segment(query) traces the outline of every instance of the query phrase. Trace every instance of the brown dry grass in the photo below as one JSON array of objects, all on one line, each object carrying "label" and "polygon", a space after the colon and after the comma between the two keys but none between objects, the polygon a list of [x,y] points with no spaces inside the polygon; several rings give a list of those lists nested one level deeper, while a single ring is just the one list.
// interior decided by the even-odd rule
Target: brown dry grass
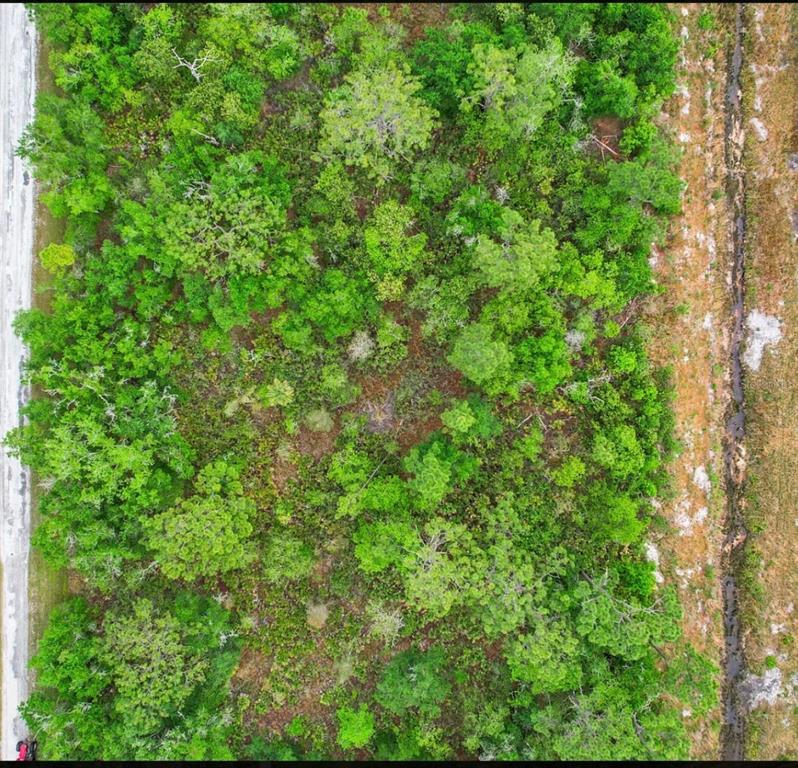
[{"label": "brown dry grass", "polygon": [[[746,162],[748,170],[748,193],[747,312],[756,309],[781,318],[783,338],[777,345],[766,348],[759,371],[746,371],[746,394],[748,405],[748,516],[764,530],[751,536],[748,543],[763,560],[756,576],[762,592],[759,601],[749,595],[745,605],[744,621],[746,653],[751,671],[761,673],[766,657],[774,656],[785,682],[798,671],[798,650],[789,638],[798,638],[798,549],[798,381],[794,375],[798,351],[798,285],[795,280],[798,251],[792,223],[793,212],[798,209],[798,173],[789,169],[788,156],[797,150],[798,95],[796,10],[787,4],[752,4],[748,9],[744,108],[747,116],[760,119],[768,134],[763,142],[749,124],[746,139]],[[765,759],[798,758],[798,703],[785,692],[775,705],[758,713],[749,740],[749,756]]]},{"label": "brown dry grass", "polygon": [[[688,641],[720,665],[723,642],[720,585],[716,570],[719,564],[725,503],[725,492],[716,478],[722,477],[721,439],[726,398],[727,304],[725,276],[729,250],[729,228],[722,196],[724,182],[723,97],[726,70],[722,52],[707,59],[708,35],[698,28],[698,16],[707,7],[702,4],[674,4],[677,28],[685,41],[678,72],[679,90],[668,106],[665,127],[684,150],[678,174],[686,183],[682,216],[673,222],[665,248],[653,251],[656,275],[665,292],[647,307],[648,320],[655,330],[650,354],[656,364],[672,367],[675,398],[676,436],[684,448],[670,468],[674,498],[663,505],[662,513],[674,528],[657,542],[665,582],[678,585],[684,610],[683,630]],[[717,758],[720,712],[718,707],[702,720],[688,719],[692,741],[692,757],[706,759]],[[680,515],[694,517],[703,507],[709,510],[704,522],[679,530]],[[702,466],[713,484],[709,491],[695,482],[694,472]]]}]

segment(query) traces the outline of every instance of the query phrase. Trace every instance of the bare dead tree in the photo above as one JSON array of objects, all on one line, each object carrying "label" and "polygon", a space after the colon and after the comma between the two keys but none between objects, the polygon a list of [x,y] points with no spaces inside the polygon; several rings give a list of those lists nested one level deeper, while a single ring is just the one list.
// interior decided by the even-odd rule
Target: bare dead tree
[{"label": "bare dead tree", "polygon": [[197,58],[190,62],[180,56],[174,48],[172,48],[172,53],[175,57],[178,63],[172,68],[177,68],[184,67],[188,69],[190,73],[199,84],[202,78],[202,69],[207,63],[219,61],[209,53]]}]

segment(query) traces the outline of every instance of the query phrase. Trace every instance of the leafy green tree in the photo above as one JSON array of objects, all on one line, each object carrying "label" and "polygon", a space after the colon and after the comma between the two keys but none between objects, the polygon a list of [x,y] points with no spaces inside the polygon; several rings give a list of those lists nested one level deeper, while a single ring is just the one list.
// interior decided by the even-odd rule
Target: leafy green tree
[{"label": "leafy green tree", "polygon": [[42,188],[42,199],[56,218],[71,217],[68,235],[79,232],[83,237],[93,229],[113,195],[111,183],[106,172],[108,161],[108,148],[102,120],[85,101],[63,99],[43,91],[37,98],[36,118],[26,129],[20,141],[19,154],[33,165],[36,177]]},{"label": "leafy green tree", "polygon": [[307,354],[317,350],[318,346],[314,340],[314,330],[318,329],[319,334],[328,344],[342,337],[351,335],[355,330],[376,314],[377,307],[367,281],[360,276],[354,277],[337,268],[326,268],[310,291],[308,286],[295,287],[290,298],[292,306],[273,321],[273,326],[288,347]]},{"label": "leafy green tree", "polygon": [[467,400],[463,400],[458,402],[441,414],[441,419],[445,427],[455,436],[461,436],[467,434],[476,422],[476,418]]},{"label": "leafy green tree", "polygon": [[413,152],[427,147],[437,114],[416,95],[421,85],[395,64],[391,63],[382,68],[356,71],[346,76],[345,83],[331,93],[321,113],[322,133],[319,149],[324,157],[340,156],[346,164],[362,168],[379,182],[383,182],[389,178],[396,163],[409,160]]},{"label": "leafy green tree", "polygon": [[165,255],[187,270],[200,270],[213,280],[240,274],[252,274],[263,270],[272,251],[284,232],[287,202],[291,194],[278,162],[255,152],[229,156],[209,180],[187,189],[184,200],[176,201],[165,212],[162,232]]},{"label": "leafy green tree", "polygon": [[133,25],[133,9],[116,7],[109,3],[65,5],[62,9],[55,2],[36,5],[33,10],[36,21],[58,44],[50,50],[49,62],[57,86],[78,100],[116,113],[125,106],[126,96],[136,80],[136,70],[131,64],[131,43],[129,39]]},{"label": "leafy green tree", "polygon": [[499,233],[502,242],[498,243],[491,239],[479,236],[474,252],[474,265],[481,272],[484,283],[489,286],[509,290],[523,291],[533,289],[537,286],[542,276],[556,267],[556,240],[551,230],[545,229],[541,231],[539,221],[525,222],[523,217],[515,211],[508,209],[503,212]]},{"label": "leafy green tree", "polygon": [[531,692],[535,694],[548,693],[578,689],[582,679],[582,671],[579,654],[580,648],[579,638],[564,621],[536,621],[532,632],[515,636],[509,643],[506,653],[507,662],[513,678],[529,684]]},{"label": "leafy green tree", "polygon": [[622,545],[628,545],[637,542],[645,528],[645,523],[639,516],[641,504],[625,494],[621,494],[602,484],[596,484],[591,490],[587,500],[588,506],[589,522],[596,538],[605,541],[612,541]]},{"label": "leafy green tree", "polygon": [[452,462],[441,455],[442,451],[438,443],[425,453],[422,459],[416,459],[414,455],[406,461],[406,465],[410,471],[414,472],[415,476],[410,486],[417,494],[417,504],[419,509],[427,511],[434,509],[443,499],[451,487]]},{"label": "leafy green tree", "polygon": [[40,252],[39,258],[42,265],[49,273],[58,274],[70,266],[75,262],[76,256],[74,249],[70,245],[64,244],[51,243]]},{"label": "leafy green tree", "polygon": [[585,475],[586,469],[584,462],[578,456],[570,456],[557,468],[553,474],[554,481],[558,486],[566,488],[573,488],[576,483]]},{"label": "leafy green tree", "polygon": [[101,620],[98,609],[75,597],[54,611],[34,662],[44,686],[23,706],[23,714],[30,726],[36,730],[43,756],[49,759],[143,759],[164,740],[164,754],[174,758],[229,759],[230,713],[226,706],[227,684],[239,657],[239,648],[232,642],[227,613],[215,602],[183,593],[162,607],[145,598],[136,599],[132,606],[117,606]]},{"label": "leafy green tree", "polygon": [[369,224],[364,231],[364,237],[370,272],[377,283],[377,294],[379,299],[397,299],[401,294],[404,276],[418,267],[423,256],[427,238],[423,232],[411,235],[406,234],[413,224],[413,214],[409,208],[391,200],[378,206],[374,211]]},{"label": "leafy green tree", "polygon": [[580,582],[573,595],[580,601],[580,609],[576,624],[576,632],[583,637],[588,638],[590,643],[617,657],[632,661],[643,659],[651,652],[651,643],[657,644],[678,639],[680,632],[679,621],[681,613],[676,595],[672,590],[665,591],[657,598],[658,606],[637,600],[625,599],[617,593],[617,579],[607,574],[590,583]]},{"label": "leafy green tree", "polygon": [[410,709],[425,715],[436,716],[439,712],[439,706],[448,696],[451,686],[443,673],[446,660],[444,652],[439,648],[433,648],[423,652],[414,648],[398,654],[387,665],[377,686],[375,697],[378,703],[394,715],[404,716]]},{"label": "leafy green tree", "polygon": [[184,630],[178,619],[171,615],[159,612],[150,600],[140,599],[135,603],[131,614],[114,614],[104,621],[106,655],[104,659],[109,668],[116,691],[114,710],[122,718],[126,720],[134,733],[151,733],[167,718],[175,716],[197,685],[205,680],[207,672],[207,661],[198,650],[190,650],[184,643]]},{"label": "leafy green tree", "polygon": [[163,90],[161,92],[174,89],[179,75],[174,50],[178,47],[184,31],[184,18],[166,3],[154,7],[142,17],[140,22],[141,40],[137,49],[133,55],[133,63],[139,75],[148,84]]},{"label": "leafy green tree", "polygon": [[35,656],[31,660],[31,667],[36,670],[39,688],[22,706],[21,713],[30,727],[36,730],[42,755],[50,759],[89,759],[101,750],[103,729],[107,728],[108,721],[102,702],[102,694],[107,685],[108,670],[102,657],[102,643],[95,633],[98,622],[96,614],[83,598],[72,598],[53,609]]},{"label": "leafy green tree", "polygon": [[355,545],[355,555],[362,570],[370,574],[379,573],[392,566],[401,568],[407,553],[413,551],[418,544],[419,536],[410,519],[400,518],[360,524],[353,537]]},{"label": "leafy green tree", "polygon": [[302,60],[304,53],[302,43],[297,32],[287,25],[278,23],[269,5],[222,4],[211,7],[210,14],[202,21],[202,36],[219,49],[254,68],[259,75],[267,74],[278,80],[288,77],[296,71]]},{"label": "leafy green tree", "polygon": [[481,21],[464,22],[458,19],[445,28],[428,28],[423,39],[416,43],[412,51],[414,71],[418,73],[424,85],[423,96],[444,116],[451,119],[457,115],[462,98],[474,91],[474,49],[476,44],[498,43],[498,37],[488,24]]},{"label": "leafy green tree", "polygon": [[608,674],[590,691],[575,694],[565,703],[552,704],[531,713],[530,720],[536,736],[527,755],[529,759],[585,760],[613,760],[672,759],[674,754],[682,754],[686,744],[684,725],[677,710],[662,705],[654,696],[655,702],[640,706],[634,696]]},{"label": "leafy green tree", "polygon": [[540,128],[546,115],[557,107],[572,78],[573,63],[557,38],[552,38],[542,49],[524,45],[520,50],[501,48],[491,44],[476,44],[472,50],[473,61],[469,65],[469,72],[473,80],[473,90],[461,100],[461,109],[467,113],[478,107],[482,113],[481,138],[490,149],[500,149],[509,141],[527,140]]},{"label": "leafy green tree", "polygon": [[634,428],[630,425],[626,424],[613,427],[606,431],[599,432],[593,440],[592,457],[599,465],[607,469],[613,476],[622,479],[639,472],[644,466],[645,458]]},{"label": "leafy green tree", "polygon": [[314,563],[313,549],[303,541],[287,531],[275,531],[269,538],[263,554],[263,575],[268,582],[277,584],[306,578],[312,570]]},{"label": "leafy green tree", "polygon": [[505,388],[510,377],[513,356],[505,342],[493,338],[490,327],[479,323],[466,326],[455,341],[452,351],[446,359],[469,379],[480,386],[489,394],[496,394]]},{"label": "leafy green tree", "polygon": [[432,619],[441,618],[450,612],[455,606],[464,604],[469,596],[465,590],[472,578],[471,570],[476,559],[473,537],[464,525],[448,521],[440,517],[436,517],[425,524],[422,536],[417,539],[414,547],[406,554],[402,563],[403,577],[406,595],[409,603]]},{"label": "leafy green tree", "polygon": [[190,581],[200,578],[210,578],[248,565],[254,558],[254,552],[248,541],[253,529],[251,521],[255,511],[255,504],[244,496],[237,469],[221,460],[205,466],[196,478],[194,495],[182,500],[175,506],[146,521],[147,542],[164,574],[169,578]]},{"label": "leafy green tree", "polygon": [[152,380],[135,386],[108,382],[100,370],[86,375],[77,369],[70,373],[67,366],[61,368],[61,376],[47,378],[63,404],[75,397],[82,407],[65,411],[52,402],[46,410],[55,425],[43,433],[31,424],[9,434],[9,444],[46,479],[48,490],[40,502],[44,520],[33,537],[51,562],[74,567],[94,584],[108,590],[121,573],[123,564],[142,554],[140,547],[141,518],[145,511],[161,508],[173,490],[176,478],[188,478],[192,472],[185,441],[176,433],[172,400]]},{"label": "leafy green tree", "polygon": [[359,710],[354,710],[349,707],[340,707],[337,711],[339,726],[337,741],[341,749],[363,748],[371,741],[375,728],[375,716],[370,712],[365,704],[361,704]]}]

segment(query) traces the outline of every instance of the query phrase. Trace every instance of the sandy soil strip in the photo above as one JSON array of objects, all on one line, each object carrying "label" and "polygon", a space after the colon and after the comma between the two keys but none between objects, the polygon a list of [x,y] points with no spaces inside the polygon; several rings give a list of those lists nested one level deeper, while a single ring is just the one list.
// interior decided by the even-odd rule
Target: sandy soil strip
[{"label": "sandy soil strip", "polygon": [[[13,331],[12,323],[17,311],[31,306],[31,270],[34,230],[34,185],[21,160],[13,155],[21,134],[33,115],[36,68],[36,36],[22,3],[0,4],[0,262],[2,270],[0,288],[0,436],[20,423],[20,408],[28,396],[27,388],[20,385],[20,374],[26,351]],[[2,701],[0,713],[0,757],[5,760],[14,759],[16,741],[25,735],[25,727],[16,710],[28,691],[28,573],[30,518],[30,478],[27,470],[0,447],[0,559],[2,570]]]},{"label": "sandy soil strip", "polygon": [[[723,485],[722,435],[729,388],[727,379],[728,321],[727,279],[728,219],[724,198],[724,94],[726,71],[723,46],[711,46],[717,32],[702,31],[699,20],[706,4],[680,3],[671,5],[683,44],[677,71],[677,92],[666,108],[664,125],[682,151],[679,174],[685,184],[681,216],[673,221],[665,249],[651,252],[655,276],[665,291],[649,305],[647,320],[653,332],[650,354],[655,363],[670,367],[673,371],[675,430],[682,449],[670,468],[674,496],[663,503],[661,512],[672,528],[667,534],[652,530],[648,556],[658,560],[663,582],[677,585],[684,612],[683,631],[689,642],[721,667],[723,642],[719,569],[726,501]],[[719,750],[717,725],[722,717],[718,707],[703,719],[686,710],[682,713],[692,739],[692,758],[717,759]]]}]

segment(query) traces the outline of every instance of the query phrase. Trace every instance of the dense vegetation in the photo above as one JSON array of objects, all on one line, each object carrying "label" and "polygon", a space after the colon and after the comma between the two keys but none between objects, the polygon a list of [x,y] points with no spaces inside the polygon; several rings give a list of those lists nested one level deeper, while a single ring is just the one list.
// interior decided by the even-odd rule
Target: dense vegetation
[{"label": "dense vegetation", "polygon": [[387,9],[279,4],[40,4],[33,13],[47,42],[58,93],[44,93],[20,151],[34,167],[47,207],[66,222],[66,237],[40,254],[52,276],[51,309],[21,315],[17,327],[31,349],[28,377],[42,395],[28,406],[29,423],[8,438],[45,488],[35,542],[53,564],[69,568],[81,592],[54,612],[34,663],[40,684],[23,712],[49,758],[489,757],[538,759],[677,758],[687,754],[685,722],[713,704],[712,669],[680,639],[678,599],[657,583],[642,542],[667,483],[663,464],[673,450],[666,375],[646,360],[646,330],[636,318],[640,298],[656,289],[647,259],[681,201],[673,154],[653,121],[673,86],[677,43],[666,7],[652,4],[435,4]]}]

